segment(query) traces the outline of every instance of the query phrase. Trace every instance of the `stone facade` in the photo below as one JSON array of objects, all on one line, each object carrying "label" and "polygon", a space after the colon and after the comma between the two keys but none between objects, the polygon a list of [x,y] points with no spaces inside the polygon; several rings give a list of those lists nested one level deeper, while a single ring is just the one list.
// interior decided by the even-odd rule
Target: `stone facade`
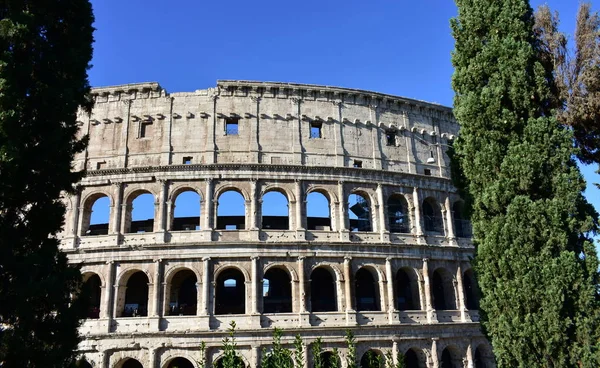
[{"label": "stone facade", "polygon": [[[469,225],[460,215],[461,201],[450,180],[447,150],[458,130],[450,108],[414,100],[359,90],[311,85],[218,80],[217,87],[188,93],[168,93],[155,82],[93,89],[95,104],[92,114],[79,113],[80,134],[89,134],[89,148],[75,158],[74,168],[89,170],[76,195],[65,198],[67,213],[61,246],[73,263],[82,264],[82,273],[95,294],[97,307],[80,328],[85,338],[80,347],[91,367],[113,368],[142,367],[152,368],[197,367],[204,357],[210,367],[222,355],[221,341],[231,320],[237,323],[238,350],[247,367],[258,368],[263,348],[269,349],[273,327],[284,328],[284,343],[290,344],[298,333],[307,345],[322,336],[325,351],[338,347],[345,363],[344,330],[351,329],[357,337],[359,359],[366,351],[403,353],[417,367],[494,367],[489,347],[479,329],[475,284],[469,262],[474,253]],[[199,194],[200,210],[192,227],[181,227],[174,215],[176,197],[187,190]],[[261,216],[262,196],[272,191],[282,193],[288,202],[288,217],[276,219]],[[218,199],[229,190],[243,195],[244,216],[219,218]],[[133,200],[145,192],[154,197],[154,218],[142,224],[131,219]],[[322,193],[329,205],[329,218],[308,218],[307,197],[312,193]],[[90,226],[92,207],[99,198],[108,197],[110,212],[108,224]],[[359,203],[348,203],[351,195],[360,195]],[[202,341],[208,346],[203,358],[199,346]]]}]

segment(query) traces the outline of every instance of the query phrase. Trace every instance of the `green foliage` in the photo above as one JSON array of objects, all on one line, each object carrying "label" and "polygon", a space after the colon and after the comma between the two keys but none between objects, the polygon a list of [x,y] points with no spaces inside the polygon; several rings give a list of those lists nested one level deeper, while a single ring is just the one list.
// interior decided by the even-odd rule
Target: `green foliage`
[{"label": "green foliage", "polygon": [[345,338],[347,345],[348,352],[346,360],[347,360],[347,368],[358,368],[356,352],[356,341],[355,337],[353,333],[350,329],[347,329],[346,332]]},{"label": "green foliage", "polygon": [[361,368],[382,368],[383,366],[383,361],[382,357],[371,350],[370,350],[366,352],[366,358],[367,358],[366,362],[366,366],[361,366]]},{"label": "green foliage", "polygon": [[78,268],[68,265],[66,256],[58,250],[57,234],[63,226],[64,206],[60,199],[64,193],[74,193],[73,185],[81,179],[82,172],[71,172],[71,163],[75,154],[84,150],[87,140],[77,140],[76,112],[79,106],[91,110],[87,72],[92,55],[93,14],[89,0],[5,0],[0,3],[0,232],[0,347],[0,364],[3,368],[20,367],[64,368],[75,366],[79,320],[85,316],[85,304],[82,299],[72,300],[81,286],[81,275]]},{"label": "green foliage", "polygon": [[294,341],[294,358],[295,368],[303,368],[305,363],[304,360],[304,344],[302,339],[300,335],[296,333]]},{"label": "green foliage", "polygon": [[206,344],[203,340],[200,345],[200,354],[201,358],[200,361],[196,361],[198,368],[206,368]]},{"label": "green foliage", "polygon": [[261,365],[262,368],[294,368],[294,362],[292,358],[292,352],[288,349],[283,347],[281,343],[282,329],[275,328],[273,334],[273,342],[272,351],[269,353],[263,348],[262,360]]},{"label": "green foliage", "polygon": [[406,367],[404,355],[398,351],[397,356],[397,362],[398,363],[394,364],[393,359],[393,354],[391,350],[387,350],[385,353],[386,368],[404,368]]},{"label": "green foliage", "polygon": [[574,161],[573,136],[556,118],[556,84],[539,58],[539,43],[533,32],[533,12],[527,0],[457,0],[458,15],[451,23],[455,39],[453,87],[456,93],[454,113],[462,128],[454,147],[453,159],[459,164],[456,185],[469,196],[477,251],[473,264],[477,275],[482,296],[480,307],[483,327],[491,341],[499,367],[596,367],[600,366],[597,256],[588,234],[597,228],[597,214],[582,195],[585,185]]},{"label": "green foliage", "polygon": [[341,361],[338,348],[336,347],[337,348],[333,348],[332,353],[329,357],[328,363],[326,367],[329,368],[341,368]]},{"label": "green foliage", "polygon": [[223,349],[224,353],[222,359],[222,363],[221,368],[244,368],[243,362],[236,352],[237,344],[235,340],[235,331],[236,325],[235,321],[231,321],[228,330],[228,335],[222,339],[223,345]]},{"label": "green foliage", "polygon": [[315,368],[325,368],[325,365],[323,361],[322,352],[323,354],[322,345],[322,340],[319,336],[312,344],[311,347],[313,366]]}]

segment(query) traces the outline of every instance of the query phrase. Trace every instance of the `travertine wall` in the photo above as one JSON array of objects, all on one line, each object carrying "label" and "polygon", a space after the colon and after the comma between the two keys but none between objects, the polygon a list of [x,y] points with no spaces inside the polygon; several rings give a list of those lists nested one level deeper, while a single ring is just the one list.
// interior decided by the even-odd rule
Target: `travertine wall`
[{"label": "travertine wall", "polygon": [[[91,115],[79,114],[81,133],[91,136],[88,149],[75,158],[74,168],[89,170],[75,195],[65,198],[67,206],[66,225],[61,235],[63,248],[73,263],[82,263],[86,279],[96,274],[101,282],[99,314],[83,323],[81,350],[93,367],[119,367],[134,358],[147,368],[172,368],[173,358],[187,358],[191,367],[198,367],[200,341],[208,343],[205,357],[210,365],[222,355],[221,342],[229,321],[237,321],[240,353],[247,366],[258,367],[263,346],[268,349],[273,326],[285,329],[284,343],[291,344],[293,335],[299,333],[308,345],[322,335],[325,351],[337,347],[346,355],[343,336],[348,327],[357,335],[359,357],[369,349],[404,353],[411,349],[419,356],[419,367],[442,367],[446,354],[456,367],[494,366],[487,343],[479,330],[477,310],[468,309],[472,279],[469,262],[474,250],[464,221],[452,211],[461,201],[450,181],[446,149],[459,130],[448,107],[371,92],[323,86],[219,80],[217,87],[190,93],[166,93],[156,82],[93,89],[96,105]],[[244,314],[216,314],[218,278],[222,271],[236,270],[244,280]],[[263,277],[272,268],[283,269],[290,279],[291,312],[264,313]],[[171,315],[169,305],[175,274],[189,270],[196,278],[197,305],[193,315]],[[218,196],[229,189],[239,192],[244,198],[245,228],[234,230],[217,229]],[[288,202],[288,230],[274,230],[261,227],[261,199],[269,190],[283,193]],[[177,230],[172,226],[176,196],[187,190],[200,194],[199,230]],[[334,282],[335,309],[327,312],[313,312],[311,274],[318,268],[328,270]],[[124,317],[128,280],[137,272],[143,272],[148,284],[147,317]],[[132,201],[142,193],[153,194],[155,208],[152,232],[130,233]],[[324,194],[330,204],[330,228],[317,230],[307,228],[306,198],[312,191]],[[350,231],[348,197],[354,193],[363,195],[369,208],[370,231]],[[110,199],[110,219],[105,235],[89,235],[92,204],[103,195]],[[356,274],[365,269],[372,275],[376,310],[358,310]],[[406,206],[406,229],[399,233],[390,227],[389,202],[398,197]],[[403,310],[398,303],[401,269],[411,281],[414,309]],[[237,134],[226,133],[226,120],[239,122]],[[311,137],[311,126],[322,128],[320,137]],[[436,308],[436,297],[446,299],[445,309]]]}]

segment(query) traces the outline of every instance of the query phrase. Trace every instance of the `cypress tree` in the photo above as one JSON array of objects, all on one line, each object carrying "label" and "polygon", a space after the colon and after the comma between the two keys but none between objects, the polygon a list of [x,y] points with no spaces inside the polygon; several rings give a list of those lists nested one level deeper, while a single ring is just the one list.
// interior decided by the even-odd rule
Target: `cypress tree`
[{"label": "cypress tree", "polygon": [[452,59],[455,70],[452,81],[455,92],[455,115],[460,125],[460,134],[454,146],[453,158],[458,167],[456,184],[469,200],[477,249],[474,264],[482,296],[480,305],[483,329],[490,339],[499,367],[600,367],[598,317],[598,261],[589,233],[597,228],[597,214],[582,195],[585,184],[574,161],[573,135],[556,118],[555,81],[540,62],[538,44],[533,32],[533,12],[527,0],[457,0],[458,16],[450,22],[456,43]]},{"label": "cypress tree", "polygon": [[2,0],[0,4],[0,364],[3,368],[22,367],[70,367],[75,364],[79,321],[85,312],[80,300],[73,299],[82,282],[79,268],[68,265],[66,256],[59,251],[56,235],[63,225],[64,207],[60,199],[62,193],[73,192],[73,184],[81,179],[82,173],[70,171],[74,154],[84,149],[86,141],[77,139],[76,114],[79,106],[91,110],[87,72],[92,55],[93,14],[89,0]]}]

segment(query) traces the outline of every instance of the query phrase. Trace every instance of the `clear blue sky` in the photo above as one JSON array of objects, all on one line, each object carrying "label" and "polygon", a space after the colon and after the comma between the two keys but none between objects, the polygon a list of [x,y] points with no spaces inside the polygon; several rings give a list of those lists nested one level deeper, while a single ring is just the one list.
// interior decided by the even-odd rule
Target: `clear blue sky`
[{"label": "clear blue sky", "polygon": [[[365,89],[439,103],[452,106],[453,94],[450,83],[453,70],[450,59],[453,43],[448,20],[457,14],[452,0],[405,1],[391,0],[258,1],[138,0],[92,0],[96,21],[93,67],[89,73],[92,86],[101,86],[148,81],[157,81],[170,92],[189,91],[214,86],[217,79],[237,79],[310,83]],[[561,28],[568,33],[573,33],[578,0],[573,0],[531,1],[533,8],[545,3],[561,14]],[[587,196],[600,212],[600,190],[588,186]],[[592,166],[583,169],[587,182],[600,182],[600,175],[595,174]]]}]

